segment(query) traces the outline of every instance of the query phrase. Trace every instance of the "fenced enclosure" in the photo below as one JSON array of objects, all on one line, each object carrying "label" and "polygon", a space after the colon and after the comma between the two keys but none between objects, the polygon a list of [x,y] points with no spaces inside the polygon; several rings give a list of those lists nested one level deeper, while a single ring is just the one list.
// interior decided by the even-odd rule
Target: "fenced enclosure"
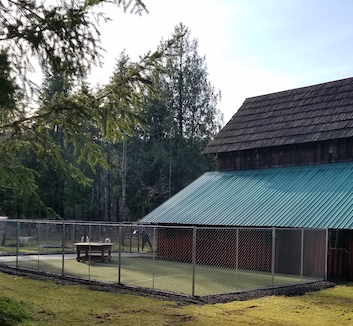
[{"label": "fenced enclosure", "polygon": [[[176,227],[73,221],[51,221],[8,220],[0,222],[3,236],[0,245],[0,263],[17,268],[22,268],[59,275],[135,287],[140,287],[192,296],[205,296],[298,284],[326,279],[326,259],[327,255],[326,242],[327,230],[317,229],[241,228]],[[99,244],[108,244],[110,256],[94,249],[103,246]],[[78,243],[85,243],[83,255],[78,261],[77,252]]]}]

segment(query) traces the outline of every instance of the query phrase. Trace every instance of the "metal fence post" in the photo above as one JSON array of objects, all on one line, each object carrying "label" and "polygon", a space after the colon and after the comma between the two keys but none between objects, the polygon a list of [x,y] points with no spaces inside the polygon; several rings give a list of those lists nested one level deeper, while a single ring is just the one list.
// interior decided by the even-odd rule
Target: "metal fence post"
[{"label": "metal fence post", "polygon": [[92,225],[90,223],[89,226],[89,242],[88,259],[88,277],[90,281],[91,279],[91,275],[90,271],[91,263],[91,249],[90,244],[92,235],[91,234]]},{"label": "metal fence post", "polygon": [[119,240],[118,249],[118,284],[121,284],[121,258],[122,242],[122,238],[121,240],[122,234],[122,225],[120,222],[118,230],[118,242]]},{"label": "metal fence post", "polygon": [[192,296],[195,296],[195,281],[196,263],[196,226],[193,227],[192,246]]},{"label": "metal fence post", "polygon": [[301,236],[301,273],[300,277],[301,281],[303,280],[304,268],[304,229],[302,229]]},{"label": "metal fence post", "polygon": [[152,280],[152,289],[156,288],[155,287],[155,251],[154,249],[156,245],[156,227],[153,227],[153,239],[152,256],[153,254],[152,259],[153,262],[152,267],[153,267],[152,274],[153,275]]},{"label": "metal fence post", "polygon": [[275,259],[276,239],[276,230],[274,227],[272,230],[272,264],[271,268],[272,280],[272,287],[276,286],[275,285]]},{"label": "metal fence post", "polygon": [[324,280],[328,280],[328,264],[329,246],[329,231],[330,230],[326,229],[325,236],[325,258],[324,275]]},{"label": "metal fence post", "polygon": [[133,231],[132,229],[132,225],[130,225],[129,236],[129,250],[131,254],[132,251],[132,235]]},{"label": "metal fence post", "polygon": [[65,273],[64,271],[65,265],[64,267],[65,255],[65,248],[66,238],[65,234],[66,230],[65,226],[65,222],[63,220],[62,225],[62,275],[63,277]]},{"label": "metal fence post", "polygon": [[16,268],[18,268],[19,249],[19,244],[20,228],[20,224],[18,220],[16,222]]},{"label": "metal fence post", "polygon": [[236,231],[236,287],[235,289],[236,291],[239,286],[238,281],[239,283],[238,267],[239,269],[239,228],[237,228]]},{"label": "metal fence post", "polygon": [[80,241],[76,241],[76,223],[75,221],[72,225],[72,241],[74,242],[78,242]]},{"label": "metal fence post", "polygon": [[40,225],[42,224],[38,223],[37,226],[37,271],[41,270],[40,269]]}]

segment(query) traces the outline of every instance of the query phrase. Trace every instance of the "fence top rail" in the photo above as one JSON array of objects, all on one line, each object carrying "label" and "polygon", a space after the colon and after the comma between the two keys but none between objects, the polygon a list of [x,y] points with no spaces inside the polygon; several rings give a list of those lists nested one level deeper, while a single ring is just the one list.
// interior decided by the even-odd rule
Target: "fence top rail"
[{"label": "fence top rail", "polygon": [[0,223],[20,223],[43,224],[66,225],[64,226],[71,225],[94,226],[123,227],[129,227],[136,228],[140,227],[149,228],[172,229],[186,229],[209,230],[265,230],[269,231],[273,230],[286,231],[284,230],[299,231],[303,230],[306,231],[323,231],[329,229],[307,228],[301,228],[279,227],[249,227],[221,226],[203,226],[181,225],[166,225],[144,224],[139,223],[138,221],[134,222],[119,222],[99,221],[77,220],[50,220],[28,219],[7,219],[1,220],[0,218]]},{"label": "fence top rail", "polygon": [[[77,220],[50,220],[30,219],[6,219],[8,220],[4,220],[4,222],[17,223],[25,223],[46,224],[57,224],[61,225],[63,224],[67,225],[71,224],[76,225],[95,225],[99,226],[99,225],[120,226],[120,225],[127,226],[131,226],[142,225],[137,222],[119,222],[99,221]],[[3,221],[1,220],[0,220],[1,223]]]}]

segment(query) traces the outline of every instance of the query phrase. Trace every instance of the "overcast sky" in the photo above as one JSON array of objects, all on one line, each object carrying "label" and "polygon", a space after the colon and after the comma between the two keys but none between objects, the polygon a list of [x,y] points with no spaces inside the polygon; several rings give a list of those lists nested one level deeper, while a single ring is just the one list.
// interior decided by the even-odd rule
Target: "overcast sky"
[{"label": "overcast sky", "polygon": [[140,16],[123,13],[121,9],[109,8],[108,13],[113,21],[101,25],[103,47],[107,50],[103,67],[94,69],[90,79],[92,84],[99,83],[103,84],[107,82],[121,51],[125,50],[134,60],[151,50],[155,50],[161,40],[169,38],[174,31],[174,27],[181,22],[191,30],[191,39],[197,38],[199,42],[199,54],[206,57],[210,83],[223,94],[220,108],[224,114],[226,123],[248,97],[260,95],[349,77],[353,77],[353,0],[164,0],[144,0],[150,13]]}]

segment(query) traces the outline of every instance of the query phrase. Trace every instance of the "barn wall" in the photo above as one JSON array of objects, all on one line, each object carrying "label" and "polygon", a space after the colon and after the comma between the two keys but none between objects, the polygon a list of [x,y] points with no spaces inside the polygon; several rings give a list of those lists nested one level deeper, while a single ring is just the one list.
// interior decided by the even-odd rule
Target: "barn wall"
[{"label": "barn wall", "polygon": [[353,138],[346,138],[313,143],[307,143],[296,145],[291,145],[263,148],[218,154],[218,170],[223,171],[247,169],[253,169],[274,167],[295,166],[302,165],[321,164],[337,162],[353,161]]},{"label": "barn wall", "polygon": [[[239,239],[237,243],[237,231],[234,229],[198,229],[196,236],[196,263],[235,268],[263,271],[271,272],[272,246],[272,230],[265,230],[243,229],[239,231]],[[171,228],[165,229],[158,229],[158,240],[157,244],[158,248],[157,252],[158,258],[184,262],[192,262],[192,252],[193,234],[191,229],[176,229]],[[237,263],[237,252],[239,255],[239,260]],[[237,251],[237,244],[239,246]]]},{"label": "barn wall", "polygon": [[[276,229],[274,239],[272,229],[219,229],[197,228],[196,235],[196,263],[201,264],[268,272],[272,271],[272,258],[274,258],[275,273],[302,275],[306,277],[322,278],[325,264],[326,241],[322,230]],[[161,228],[158,232],[158,246],[157,255],[159,259],[192,263],[193,229]],[[273,239],[275,246],[274,256],[272,255]]]},{"label": "barn wall", "polygon": [[196,255],[197,259],[197,263],[203,264],[216,265],[228,267],[235,267],[236,257],[236,230],[228,230],[206,229],[197,229]]},{"label": "barn wall", "polygon": [[348,260],[348,280],[352,281],[353,279],[353,232],[351,229],[350,231],[349,241],[348,252],[349,257]]},{"label": "barn wall", "polygon": [[336,280],[334,279],[339,279],[353,281],[353,230],[330,230],[329,238],[328,251],[328,273],[329,279]]},{"label": "barn wall", "polygon": [[272,230],[268,229],[267,230],[259,229],[260,230],[252,229],[244,229],[239,231],[239,258],[238,267],[241,269],[245,269],[269,272],[271,271],[272,263]]},{"label": "barn wall", "polygon": [[158,258],[171,260],[175,261],[186,262],[192,262],[193,231],[192,229],[174,228],[158,228],[157,243],[157,252]]}]

